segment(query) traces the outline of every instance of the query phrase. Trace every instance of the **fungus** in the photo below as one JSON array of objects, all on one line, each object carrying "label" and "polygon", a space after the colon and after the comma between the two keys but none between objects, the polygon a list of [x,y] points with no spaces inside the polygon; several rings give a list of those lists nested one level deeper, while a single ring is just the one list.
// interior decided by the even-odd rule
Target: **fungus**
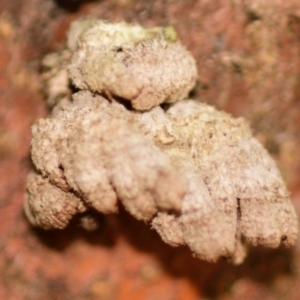
[{"label": "fungus", "polygon": [[[47,82],[49,103],[53,106],[53,99],[58,99],[58,91],[65,91],[48,118],[38,120],[32,127],[31,156],[36,169],[28,178],[25,211],[31,224],[48,229],[65,227],[74,215],[92,210],[105,214],[118,212],[118,200],[131,215],[150,224],[165,242],[173,246],[187,245],[197,257],[210,261],[225,257],[236,263],[242,262],[246,254],[244,243],[276,248],[281,244],[292,246],[297,238],[298,222],[285,185],[274,161],[258,141],[253,137],[248,123],[242,118],[235,118],[208,105],[191,100],[183,100],[195,83],[197,75],[195,61],[179,41],[173,27],[145,29],[137,25],[129,25],[125,23],[111,24],[92,18],[85,18],[73,23],[69,32],[67,47],[62,54],[56,54],[56,69],[60,64],[64,71],[68,69],[69,78],[79,90],[72,95],[68,87],[57,89],[52,87],[54,73],[48,70],[44,78]],[[160,107],[162,102],[173,103],[167,107]],[[132,106],[124,105],[128,101]]]}]

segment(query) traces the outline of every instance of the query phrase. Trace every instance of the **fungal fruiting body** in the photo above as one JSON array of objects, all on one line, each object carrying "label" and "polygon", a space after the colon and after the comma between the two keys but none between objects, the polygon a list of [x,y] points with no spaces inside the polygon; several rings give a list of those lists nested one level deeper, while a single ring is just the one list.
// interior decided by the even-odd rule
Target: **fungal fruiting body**
[{"label": "fungal fruiting body", "polygon": [[111,24],[96,19],[87,19],[74,23],[69,33],[68,40],[68,45],[74,52],[69,68],[70,76],[74,85],[80,89],[90,90],[94,92],[106,93],[109,97],[118,97],[130,102],[133,108],[139,110],[147,110],[164,102],[171,103],[186,97],[191,89],[195,84],[197,69],[194,59],[178,40],[175,30],[171,27],[146,29],[138,25],[129,25],[125,23]]},{"label": "fungal fruiting body", "polygon": [[[235,118],[208,105],[191,100],[183,100],[194,85],[197,77],[195,61],[181,44],[172,28],[145,29],[137,25],[111,24],[90,17],[74,22],[69,32],[67,47],[63,58],[70,78],[79,91],[70,97],[66,91],[63,101],[58,103],[48,118],[39,120],[32,126],[32,159],[36,169],[28,178],[25,212],[31,224],[48,229],[65,227],[74,215],[93,209],[104,214],[117,213],[119,202],[136,218],[148,222],[159,234],[166,243],[174,246],[186,244],[197,257],[214,262],[220,257],[226,257],[239,264],[245,256],[244,241],[250,244],[277,247],[282,243],[289,246],[295,242],[297,235],[297,218],[287,190],[273,159],[253,136],[247,122],[242,118]],[[54,99],[55,89],[49,89],[49,98]],[[171,103],[163,108],[160,103]]]}]

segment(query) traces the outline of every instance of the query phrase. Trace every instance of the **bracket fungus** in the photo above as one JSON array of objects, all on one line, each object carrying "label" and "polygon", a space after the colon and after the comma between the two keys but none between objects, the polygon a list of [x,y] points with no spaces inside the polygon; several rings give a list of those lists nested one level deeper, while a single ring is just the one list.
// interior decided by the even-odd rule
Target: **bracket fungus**
[{"label": "bracket fungus", "polygon": [[[49,70],[44,74],[49,102],[54,108],[48,118],[38,120],[32,127],[31,156],[36,169],[28,177],[25,211],[31,224],[47,229],[66,227],[72,217],[78,213],[94,210],[104,214],[117,213],[119,201],[131,215],[150,224],[165,242],[173,246],[186,244],[197,257],[210,261],[225,257],[235,263],[241,263],[245,256],[245,244],[279,247],[280,243],[290,247],[296,240],[298,228],[297,216],[290,200],[288,192],[274,161],[258,141],[253,137],[248,123],[242,118],[235,118],[206,104],[191,100],[184,100],[196,82],[197,70],[194,59],[177,38],[175,30],[171,27],[148,29],[124,23],[112,24],[93,18],[86,18],[74,22],[69,30],[67,48],[60,53],[52,54],[43,60]],[[69,78],[78,91],[72,95],[67,83]],[[65,86],[53,87],[58,81],[56,77],[62,78]],[[161,103],[172,103],[166,106]]]}]

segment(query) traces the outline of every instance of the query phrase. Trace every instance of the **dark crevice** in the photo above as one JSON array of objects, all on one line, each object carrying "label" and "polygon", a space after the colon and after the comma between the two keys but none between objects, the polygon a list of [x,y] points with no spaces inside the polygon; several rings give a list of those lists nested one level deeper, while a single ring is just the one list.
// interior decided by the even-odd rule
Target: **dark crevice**
[{"label": "dark crevice", "polygon": [[160,105],[162,109],[166,112],[169,111],[167,110],[173,106],[173,103],[161,103]]},{"label": "dark crevice", "polygon": [[90,2],[95,2],[95,0],[55,0],[56,4],[63,9],[69,12],[74,12],[78,11],[82,4]]},{"label": "dark crevice", "polygon": [[240,198],[237,198],[237,214],[236,231],[236,243],[239,243],[237,242],[241,239],[241,235],[240,224],[242,215],[240,201],[241,201]]},{"label": "dark crevice", "polygon": [[113,102],[111,101],[115,100],[124,106],[127,110],[132,111],[136,110],[133,108],[131,103],[130,100],[127,99],[110,93],[108,90],[104,90],[103,92],[97,92],[97,91],[92,94],[103,96],[102,97],[106,99],[110,102]]},{"label": "dark crevice", "polygon": [[113,96],[114,99],[123,105],[126,109],[130,111],[134,111],[134,107],[133,109],[132,105],[130,101],[124,98],[117,96]]},{"label": "dark crevice", "polygon": [[246,12],[246,24],[249,24],[256,21],[261,19],[261,16],[260,16],[255,12],[252,10],[247,9]]},{"label": "dark crevice", "polygon": [[245,248],[245,241],[243,236],[241,232],[241,228],[240,226],[242,214],[241,211],[240,198],[236,198],[237,202],[236,213],[236,223],[235,242],[235,249],[231,257],[228,258],[229,261],[235,265],[238,265],[244,262],[245,257],[247,252]]},{"label": "dark crevice", "polygon": [[68,87],[68,88],[71,92],[71,96],[72,95],[76,93],[82,91],[74,85],[72,84],[71,80],[69,80]]}]

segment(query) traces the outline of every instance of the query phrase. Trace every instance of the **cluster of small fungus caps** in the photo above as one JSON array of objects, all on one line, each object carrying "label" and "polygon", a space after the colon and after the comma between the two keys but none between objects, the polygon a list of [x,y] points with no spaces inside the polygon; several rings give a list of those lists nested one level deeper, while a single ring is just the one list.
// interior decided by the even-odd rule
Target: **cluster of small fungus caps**
[{"label": "cluster of small fungus caps", "polygon": [[111,24],[92,17],[86,17],[72,23],[68,35],[66,48],[61,51],[47,55],[43,60],[45,89],[47,93],[48,103],[53,109],[47,118],[36,121],[32,128],[31,154],[35,169],[28,175],[27,192],[24,206],[26,215],[31,224],[46,229],[65,228],[74,215],[95,211],[104,214],[117,213],[121,204],[134,218],[147,222],[161,236],[162,240],[173,246],[187,245],[196,256],[207,261],[216,261],[222,256],[235,263],[241,263],[246,256],[246,244],[259,245],[276,248],[281,244],[292,246],[297,238],[298,228],[297,218],[286,187],[274,161],[258,141],[253,137],[248,123],[242,118],[233,118],[228,114],[198,101],[186,99],[197,81],[197,69],[195,60],[178,39],[176,32],[172,27],[158,27],[146,29],[140,26],[123,23]]}]

